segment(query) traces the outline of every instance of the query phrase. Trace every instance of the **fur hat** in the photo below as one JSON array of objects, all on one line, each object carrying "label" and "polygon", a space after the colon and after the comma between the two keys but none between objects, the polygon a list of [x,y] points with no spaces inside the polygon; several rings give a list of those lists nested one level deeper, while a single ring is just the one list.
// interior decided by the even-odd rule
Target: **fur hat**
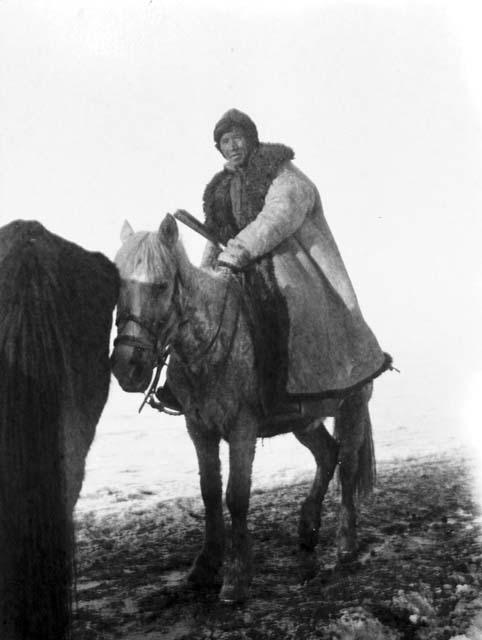
[{"label": "fur hat", "polygon": [[249,116],[234,108],[227,111],[216,124],[214,129],[213,136],[215,141],[215,145],[218,150],[220,149],[220,140],[223,134],[231,130],[235,127],[241,128],[244,132],[249,143],[252,148],[257,147],[259,144],[258,134],[256,126]]}]

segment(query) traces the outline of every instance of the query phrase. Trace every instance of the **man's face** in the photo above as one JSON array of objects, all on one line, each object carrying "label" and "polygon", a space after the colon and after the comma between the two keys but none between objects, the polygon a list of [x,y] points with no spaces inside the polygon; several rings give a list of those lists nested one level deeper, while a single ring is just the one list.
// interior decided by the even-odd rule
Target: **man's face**
[{"label": "man's face", "polygon": [[221,135],[219,144],[221,152],[228,161],[232,167],[237,167],[243,165],[247,158],[248,154],[248,144],[245,136],[243,132],[240,128],[235,128]]}]

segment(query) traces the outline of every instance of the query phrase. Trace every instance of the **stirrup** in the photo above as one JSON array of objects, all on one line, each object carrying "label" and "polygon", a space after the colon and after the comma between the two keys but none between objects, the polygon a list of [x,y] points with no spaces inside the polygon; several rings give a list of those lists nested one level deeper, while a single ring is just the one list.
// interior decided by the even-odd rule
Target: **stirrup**
[{"label": "stirrup", "polygon": [[182,407],[173,393],[168,386],[158,387],[155,393],[155,398],[151,397],[148,402],[151,407],[169,415],[182,415],[183,411]]},{"label": "stirrup", "polygon": [[157,401],[151,397],[147,402],[150,407],[168,415],[174,416],[178,416],[183,415],[183,412],[179,410],[169,408],[161,402]]}]

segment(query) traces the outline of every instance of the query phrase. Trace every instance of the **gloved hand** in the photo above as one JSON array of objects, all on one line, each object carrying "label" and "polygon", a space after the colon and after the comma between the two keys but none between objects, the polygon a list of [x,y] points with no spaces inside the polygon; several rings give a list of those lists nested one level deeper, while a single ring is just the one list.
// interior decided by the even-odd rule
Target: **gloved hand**
[{"label": "gloved hand", "polygon": [[218,263],[218,268],[217,266],[216,272],[220,274],[224,279],[228,279],[232,277],[234,274],[234,270],[228,266],[224,264],[220,263]]},{"label": "gloved hand", "polygon": [[232,273],[236,273],[242,270],[234,264],[230,262],[225,261],[221,259],[220,261],[219,258],[217,262],[218,268],[219,269],[224,269],[228,270]]},{"label": "gloved hand", "polygon": [[218,255],[218,264],[227,266],[235,271],[240,271],[250,263],[251,259],[250,254],[241,242],[240,242],[235,238],[228,241],[226,248]]}]

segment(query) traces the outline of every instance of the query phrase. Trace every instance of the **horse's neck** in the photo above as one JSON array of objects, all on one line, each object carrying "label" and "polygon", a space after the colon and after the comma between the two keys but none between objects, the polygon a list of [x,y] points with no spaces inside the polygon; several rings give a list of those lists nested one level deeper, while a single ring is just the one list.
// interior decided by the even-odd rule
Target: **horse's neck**
[{"label": "horse's neck", "polygon": [[[196,267],[184,259],[180,268],[180,304],[181,322],[179,331],[173,344],[174,349],[186,362],[195,361],[204,350],[208,349],[222,320],[222,312],[225,301],[226,286],[222,280],[211,271]],[[206,353],[206,358],[210,355]]]}]

